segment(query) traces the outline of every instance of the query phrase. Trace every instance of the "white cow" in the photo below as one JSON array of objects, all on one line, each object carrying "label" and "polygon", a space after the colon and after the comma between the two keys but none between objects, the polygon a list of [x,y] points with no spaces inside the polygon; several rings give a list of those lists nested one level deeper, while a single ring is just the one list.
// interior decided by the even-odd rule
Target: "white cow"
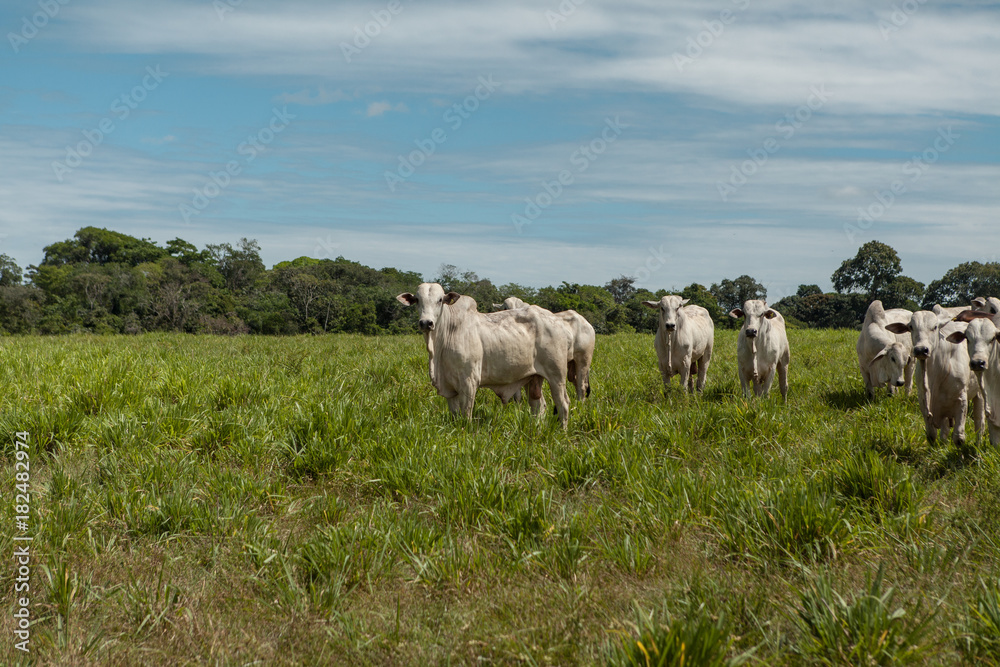
[{"label": "white cow", "polygon": [[[856,347],[860,371],[869,397],[874,398],[876,388],[885,386],[891,396],[894,387],[904,387],[908,390],[911,385],[914,366],[910,351],[911,342],[908,329],[905,334],[895,334],[886,329],[890,323],[880,300],[875,300],[868,307]],[[905,321],[895,323],[907,327],[913,313],[900,309],[893,309],[895,318]]]},{"label": "white cow", "polygon": [[977,433],[983,431],[984,407],[975,376],[970,372],[968,351],[966,346],[948,344],[944,338],[967,327],[966,323],[952,322],[951,316],[930,311],[917,311],[908,325],[897,323],[889,324],[886,328],[894,333],[909,332],[912,338],[913,354],[917,358],[918,400],[924,421],[928,441],[933,444],[939,436],[946,441],[949,429],[953,429],[952,440],[959,448],[965,444],[965,425],[969,399],[973,402],[974,422]]},{"label": "white cow", "polygon": [[965,332],[957,331],[949,334],[946,339],[951,342],[967,348],[971,372],[976,376],[983,395],[985,419],[988,427],[991,445],[996,446],[1000,443],[1000,351],[997,344],[1000,339],[1000,331],[991,318],[994,313],[978,311],[965,311],[957,317],[958,321],[969,322]]},{"label": "white cow", "polygon": [[[592,324],[583,316],[573,310],[560,311],[556,313],[543,309],[557,319],[564,322],[568,325],[571,336],[571,343],[567,368],[567,381],[575,386],[577,399],[583,400],[590,395],[589,372],[593,357],[596,341],[596,333]],[[501,304],[493,304],[494,310],[499,311],[525,308],[530,305],[516,297],[509,297]]]},{"label": "white cow", "polygon": [[428,340],[428,350],[433,359],[430,375],[437,392],[447,399],[450,411],[471,417],[477,388],[493,389],[505,403],[525,386],[529,387],[529,402],[533,413],[543,414],[542,379],[548,380],[556,410],[564,428],[568,421],[568,396],[566,390],[567,351],[570,345],[567,327],[539,308],[533,307],[480,315],[459,303],[462,296],[452,292],[446,293],[438,283],[422,283],[415,294],[403,293],[396,298],[406,306],[417,304],[420,309],[418,326]]},{"label": "white cow", "polygon": [[747,300],[742,308],[735,308],[728,314],[734,318],[744,318],[737,342],[738,373],[744,394],[748,396],[751,385],[757,396],[767,396],[776,372],[783,401],[787,400],[788,383],[787,378],[788,365],[790,361],[790,351],[785,329],[784,319],[778,311],[768,307],[764,300]]},{"label": "white cow", "polygon": [[676,295],[665,295],[658,301],[643,301],[647,307],[658,310],[658,328],[653,342],[658,359],[658,363],[665,389],[669,387],[670,379],[676,374],[680,374],[680,386],[693,393],[695,389],[695,376],[697,372],[697,391],[703,391],[714,345],[714,324],[707,310],[695,304],[687,305],[688,300]]}]

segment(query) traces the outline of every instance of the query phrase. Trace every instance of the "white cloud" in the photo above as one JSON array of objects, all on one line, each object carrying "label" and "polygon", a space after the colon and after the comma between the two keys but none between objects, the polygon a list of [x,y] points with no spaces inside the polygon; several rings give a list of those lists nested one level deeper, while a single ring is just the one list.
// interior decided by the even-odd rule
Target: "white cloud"
[{"label": "white cloud", "polygon": [[[244,4],[221,25],[206,19],[212,11],[207,2],[167,2],[141,6],[116,0],[67,7],[67,20],[51,30],[72,30],[65,37],[118,53],[177,53],[197,56],[192,66],[203,72],[248,76],[306,76],[364,87],[378,86],[399,91],[450,94],[463,90],[477,75],[502,73],[507,92],[577,90],[688,93],[726,104],[797,105],[808,86],[824,83],[834,91],[837,112],[912,113],[961,111],[994,115],[1000,107],[1000,79],[994,76],[993,64],[1000,41],[1000,14],[974,5],[958,11],[925,3],[890,39],[883,39],[878,24],[890,14],[874,13],[865,2],[849,2],[833,10],[788,2],[754,3],[736,15],[719,35],[704,38],[705,22],[717,21],[720,9],[693,3],[618,2],[590,0],[553,31],[544,16],[549,7],[523,0],[500,4],[433,2],[409,4],[348,64],[338,44],[352,42],[355,28],[371,20],[368,5],[351,3],[332,6],[316,3]],[[706,44],[693,62],[679,70],[674,58],[700,37]]]},{"label": "white cloud", "polygon": [[406,113],[409,111],[408,106],[401,102],[393,105],[385,101],[381,101],[377,102],[373,102],[368,105],[366,115],[369,117],[375,117],[380,116],[389,111],[393,111],[402,113]]},{"label": "white cloud", "polygon": [[328,90],[325,85],[321,84],[314,95],[308,88],[292,93],[281,93],[274,98],[276,102],[284,104],[296,104],[306,106],[314,106],[331,104],[343,101],[348,101],[354,99],[355,95],[349,94],[344,92],[340,89]]}]

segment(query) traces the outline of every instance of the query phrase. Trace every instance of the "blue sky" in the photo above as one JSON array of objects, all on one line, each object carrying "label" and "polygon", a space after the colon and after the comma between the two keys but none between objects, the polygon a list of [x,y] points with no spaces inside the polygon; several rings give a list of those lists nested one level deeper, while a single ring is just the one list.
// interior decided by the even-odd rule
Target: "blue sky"
[{"label": "blue sky", "polygon": [[41,260],[41,248],[92,224],[164,242],[177,236],[200,245],[257,238],[267,264],[300,256],[345,257],[376,267],[393,266],[433,277],[441,263],[455,264],[501,283],[558,284],[563,281],[599,284],[624,273],[653,289],[751,274],[767,286],[771,301],[808,282],[829,288],[829,275],[867,240],[878,239],[898,249],[906,273],[927,283],[961,262],[1000,260],[1000,75],[1000,11],[992,3],[843,2],[830,6],[774,1],[673,2],[576,0],[490,3],[393,0],[336,3],[257,0],[162,0],[153,4],[110,0],[5,0],[0,6],[4,42],[0,47],[0,249],[24,266]]}]

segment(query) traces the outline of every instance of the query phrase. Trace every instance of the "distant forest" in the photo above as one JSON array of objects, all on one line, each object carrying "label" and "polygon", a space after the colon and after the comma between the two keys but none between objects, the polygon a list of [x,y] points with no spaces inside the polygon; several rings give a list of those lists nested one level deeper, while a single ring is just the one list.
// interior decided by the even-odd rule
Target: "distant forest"
[{"label": "distant forest", "polygon": [[[44,260],[23,270],[8,255],[0,255],[0,331],[7,334],[117,333],[132,334],[153,331],[223,334],[291,334],[346,332],[368,335],[415,332],[416,310],[400,307],[394,296],[413,289],[425,279],[419,273],[388,268],[374,269],[344,258],[320,259],[302,257],[265,268],[257,241],[244,238],[236,244],[211,244],[202,249],[177,237],[163,245],[110,230],[86,226],[69,239],[44,247]],[[893,248],[874,240],[861,247],[855,257],[845,260],[830,278],[836,291],[826,294],[816,285],[800,285],[796,294],[772,303],[793,327],[857,328],[871,299],[881,299],[886,307],[929,308],[935,303],[963,306],[976,296],[1000,296],[1000,263],[964,262],[927,286],[902,274],[901,261]],[[513,284],[495,286],[490,280],[451,265],[442,265],[433,280],[451,290],[474,297],[484,312],[510,295],[555,311],[574,309],[589,319],[599,333],[654,332],[657,318],[642,302],[675,292],[708,309],[719,326],[735,326],[726,313],[747,299],[768,297],[765,287],[751,276],[743,275],[706,286],[694,283],[680,289],[652,291],[635,287],[635,277],[622,275],[601,286],[570,283],[539,288]]]}]

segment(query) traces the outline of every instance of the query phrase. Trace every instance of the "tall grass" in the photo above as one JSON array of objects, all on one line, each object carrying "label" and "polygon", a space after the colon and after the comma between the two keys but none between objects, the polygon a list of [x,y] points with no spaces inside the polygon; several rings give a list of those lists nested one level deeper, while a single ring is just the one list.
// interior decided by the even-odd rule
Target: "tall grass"
[{"label": "tall grass", "polygon": [[[14,433],[31,432],[32,529],[38,566],[33,581],[39,662],[47,664],[635,664],[795,664],[846,660],[951,663],[964,659],[988,664],[997,642],[998,513],[1000,454],[984,447],[977,460],[925,441],[915,397],[865,397],[855,366],[853,332],[791,331],[790,400],[743,398],[735,378],[735,332],[719,329],[706,392],[695,396],[661,385],[650,335],[600,336],[588,401],[573,403],[565,432],[550,413],[536,420],[525,405],[502,406],[493,394],[481,391],[471,420],[452,417],[428,381],[425,352],[420,337],[215,338],[160,334],[126,337],[4,338],[0,380],[0,483],[14,489]],[[14,574],[0,570],[3,601],[13,607]],[[12,535],[0,530],[0,550],[12,554]],[[2,504],[0,521],[13,522],[13,503]]]}]

